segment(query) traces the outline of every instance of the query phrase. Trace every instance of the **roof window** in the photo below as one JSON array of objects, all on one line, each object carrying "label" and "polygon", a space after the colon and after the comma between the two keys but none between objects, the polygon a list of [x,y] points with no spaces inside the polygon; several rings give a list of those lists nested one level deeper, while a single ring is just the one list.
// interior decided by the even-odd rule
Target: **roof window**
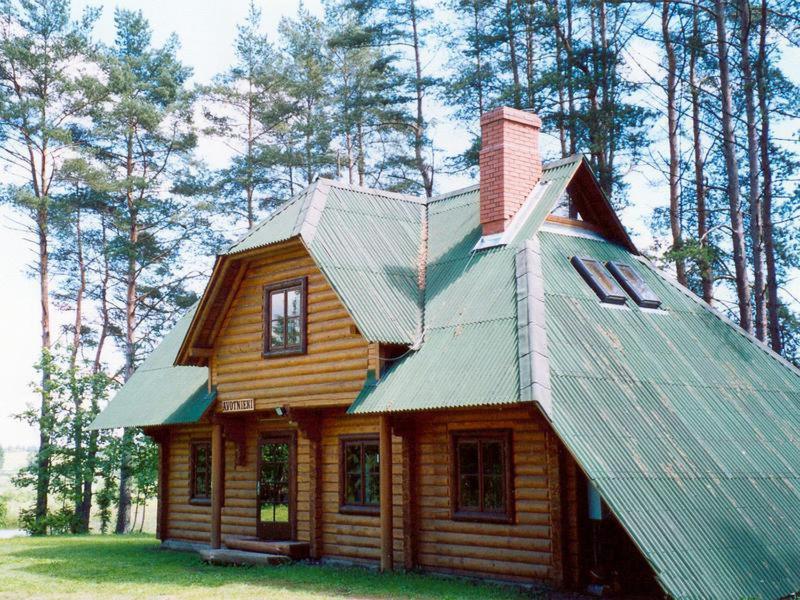
[{"label": "roof window", "polygon": [[639,306],[645,308],[658,309],[661,305],[661,301],[638,272],[632,267],[624,263],[611,261],[607,263],[608,269],[624,289]]},{"label": "roof window", "polygon": [[625,304],[627,299],[624,292],[600,262],[591,258],[574,256],[571,260],[572,264],[600,299],[604,303],[619,305]]}]

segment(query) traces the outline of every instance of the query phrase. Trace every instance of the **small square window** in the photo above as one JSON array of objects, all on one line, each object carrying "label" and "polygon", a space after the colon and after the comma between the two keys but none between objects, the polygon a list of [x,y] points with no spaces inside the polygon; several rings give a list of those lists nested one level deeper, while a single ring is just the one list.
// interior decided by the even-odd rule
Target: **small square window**
[{"label": "small square window", "polygon": [[608,269],[620,284],[639,306],[646,308],[659,308],[661,305],[661,301],[638,272],[632,267],[624,263],[611,261],[607,263]]},{"label": "small square window", "polygon": [[302,354],[306,352],[307,292],[307,278],[302,278],[264,287],[264,356]]},{"label": "small square window", "polygon": [[627,298],[623,290],[600,262],[592,258],[580,257],[575,256],[571,260],[572,264],[600,299],[603,303],[622,305],[626,303]]}]

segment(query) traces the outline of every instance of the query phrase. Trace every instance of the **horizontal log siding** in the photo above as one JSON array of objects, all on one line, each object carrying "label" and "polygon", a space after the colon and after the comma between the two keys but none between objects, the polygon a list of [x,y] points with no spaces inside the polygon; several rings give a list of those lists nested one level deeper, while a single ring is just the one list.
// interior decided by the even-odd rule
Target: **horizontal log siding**
[{"label": "horizontal log siding", "polygon": [[167,512],[168,516],[167,535],[169,539],[200,543],[210,543],[210,528],[211,506],[190,504],[190,447],[193,440],[211,440],[211,427],[204,424],[196,426],[183,426],[172,430],[170,439]]},{"label": "horizontal log siding", "polygon": [[[251,261],[220,330],[211,362],[213,383],[217,386],[220,410],[222,400],[254,398],[257,410],[270,409],[286,404],[297,407],[333,405],[350,405],[364,384],[368,366],[368,344],[355,328],[355,324],[336,294],[301,244],[295,240],[267,250]],[[263,358],[263,287],[267,285],[304,276],[308,277],[307,355]]]},{"label": "horizontal log siding", "polygon": [[[328,413],[322,420],[322,549],[323,557],[362,563],[378,564],[380,560],[380,517],[376,515],[363,515],[343,514],[339,512],[340,498],[340,479],[339,464],[341,436],[369,434],[377,436],[379,431],[379,421],[377,416],[347,416]],[[402,439],[393,435],[392,463],[393,467],[393,517],[394,559],[395,565],[402,566],[404,558],[403,552],[402,459]]]},{"label": "horizontal log siding", "polygon": [[[494,578],[551,583],[552,569],[550,507],[547,472],[546,439],[546,425],[538,414],[522,409],[455,411],[429,413],[416,420],[416,458],[418,472],[417,517],[417,563],[422,569],[469,575],[483,575]],[[487,430],[491,428],[512,429],[513,472],[515,492],[515,522],[511,524],[497,524],[455,521],[451,519],[450,466],[450,433],[459,430]]]}]

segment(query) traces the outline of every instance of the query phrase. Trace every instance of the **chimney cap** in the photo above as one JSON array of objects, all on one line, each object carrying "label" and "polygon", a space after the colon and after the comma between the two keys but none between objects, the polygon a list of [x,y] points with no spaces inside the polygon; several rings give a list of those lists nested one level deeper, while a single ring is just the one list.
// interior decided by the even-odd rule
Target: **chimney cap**
[{"label": "chimney cap", "polygon": [[482,127],[490,123],[500,120],[516,121],[522,124],[529,125],[537,128],[541,128],[542,121],[538,115],[528,110],[522,110],[504,106],[493,109],[483,114],[480,119],[480,123]]}]

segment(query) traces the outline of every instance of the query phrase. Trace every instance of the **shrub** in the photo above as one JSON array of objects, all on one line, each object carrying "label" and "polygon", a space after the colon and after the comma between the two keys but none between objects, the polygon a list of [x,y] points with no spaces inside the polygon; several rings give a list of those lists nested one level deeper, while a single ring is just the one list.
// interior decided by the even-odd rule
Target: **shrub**
[{"label": "shrub", "polygon": [[6,528],[8,525],[8,500],[6,496],[0,495],[0,529]]}]

